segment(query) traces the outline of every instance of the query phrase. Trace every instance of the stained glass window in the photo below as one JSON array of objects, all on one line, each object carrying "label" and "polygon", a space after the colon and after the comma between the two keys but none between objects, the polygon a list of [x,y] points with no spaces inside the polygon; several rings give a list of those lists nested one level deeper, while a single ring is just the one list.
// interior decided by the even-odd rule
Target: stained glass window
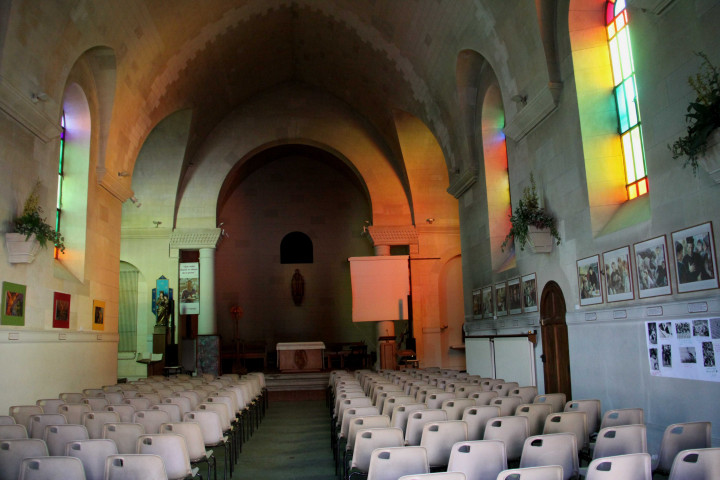
[{"label": "stained glass window", "polygon": [[[61,118],[60,154],[59,152],[58,171],[57,200],[56,207],[55,230],[59,232],[61,224],[62,193],[64,173],[64,158],[65,136],[66,132],[65,123],[65,115],[63,111]],[[55,258],[59,258],[59,249],[55,247]]]},{"label": "stained glass window", "polygon": [[618,131],[620,135],[624,159],[628,199],[632,199],[647,193],[649,188],[643,146],[640,115],[636,82],[628,23],[628,14],[625,0],[608,0],[606,7],[606,22],[614,85],[614,93],[618,114]]}]

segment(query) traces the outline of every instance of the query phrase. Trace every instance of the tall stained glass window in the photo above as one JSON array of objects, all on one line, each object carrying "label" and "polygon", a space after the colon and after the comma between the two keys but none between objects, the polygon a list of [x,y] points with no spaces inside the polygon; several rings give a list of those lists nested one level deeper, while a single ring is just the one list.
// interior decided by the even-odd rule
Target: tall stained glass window
[{"label": "tall stained glass window", "polygon": [[618,130],[621,140],[625,166],[626,184],[628,199],[632,199],[647,193],[649,189],[644,152],[636,82],[628,23],[628,14],[625,0],[608,0],[606,7],[606,22],[614,85],[614,93],[618,114]]},{"label": "tall stained glass window", "polygon": [[[61,118],[60,154],[59,152],[58,171],[58,175],[57,196],[56,207],[55,230],[60,233],[61,219],[62,199],[62,195],[64,172],[64,153],[66,129],[65,122],[65,115],[63,111]],[[59,250],[56,246],[54,254],[56,259],[59,257]]]}]

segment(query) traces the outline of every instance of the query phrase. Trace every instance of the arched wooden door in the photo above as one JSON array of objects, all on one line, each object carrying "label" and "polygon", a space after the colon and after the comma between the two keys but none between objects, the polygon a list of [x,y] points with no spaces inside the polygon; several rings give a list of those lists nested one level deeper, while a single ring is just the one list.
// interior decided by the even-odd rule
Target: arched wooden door
[{"label": "arched wooden door", "polygon": [[540,310],[541,335],[543,353],[541,357],[544,369],[545,393],[565,393],[568,400],[572,399],[567,325],[565,319],[566,307],[562,291],[556,282],[550,281],[544,287],[541,295]]}]

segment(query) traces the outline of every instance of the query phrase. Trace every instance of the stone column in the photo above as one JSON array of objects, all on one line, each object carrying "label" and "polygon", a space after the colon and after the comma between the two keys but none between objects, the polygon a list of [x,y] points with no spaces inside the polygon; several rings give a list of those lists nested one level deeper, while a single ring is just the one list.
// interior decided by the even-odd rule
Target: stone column
[{"label": "stone column", "polygon": [[215,308],[214,285],[214,268],[215,248],[199,248],[199,266],[200,286],[201,290],[200,297],[200,310],[198,318],[198,335],[215,335],[217,332],[217,322]]}]

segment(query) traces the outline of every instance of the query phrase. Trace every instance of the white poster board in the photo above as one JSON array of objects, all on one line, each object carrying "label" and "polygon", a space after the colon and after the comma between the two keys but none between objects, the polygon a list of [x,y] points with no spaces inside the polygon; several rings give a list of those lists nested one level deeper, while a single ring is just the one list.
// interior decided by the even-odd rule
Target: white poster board
[{"label": "white poster board", "polygon": [[518,382],[520,386],[536,386],[536,381],[534,351],[534,344],[525,337],[499,337],[494,339],[495,365],[495,378],[502,378],[510,382]]},{"label": "white poster board", "polygon": [[409,256],[405,255],[392,256],[349,257],[352,292],[352,322],[407,320],[407,301],[409,293]]},{"label": "white poster board", "polygon": [[466,368],[468,373],[472,375],[479,375],[485,378],[494,378],[494,372],[495,368],[493,362],[492,343],[489,338],[466,338],[465,342],[466,352]]},{"label": "white poster board", "polygon": [[703,319],[668,320],[647,321],[645,330],[647,345],[647,351],[651,375],[719,382],[720,378],[718,374],[718,361],[720,357],[720,318],[705,318]]}]

